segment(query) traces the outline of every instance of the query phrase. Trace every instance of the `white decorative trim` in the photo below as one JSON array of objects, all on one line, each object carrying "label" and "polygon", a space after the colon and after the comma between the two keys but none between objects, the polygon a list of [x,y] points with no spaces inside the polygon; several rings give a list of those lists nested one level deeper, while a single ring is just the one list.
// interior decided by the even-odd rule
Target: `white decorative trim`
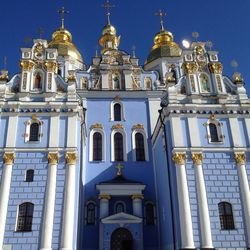
[{"label": "white decorative trim", "polygon": [[114,108],[115,104],[120,104],[121,108],[121,121],[125,121],[125,116],[124,107],[123,103],[119,100],[115,100],[111,102],[110,109],[110,121],[114,121]]},{"label": "white decorative trim", "polygon": [[98,132],[99,133],[102,135],[102,160],[100,160],[104,162],[106,159],[106,138],[105,131],[103,129],[99,128],[94,128],[92,129],[91,130],[89,136],[89,161],[93,161],[93,139],[94,133]]},{"label": "white decorative trim", "polygon": [[135,135],[138,133],[142,134],[144,143],[144,147],[145,161],[149,161],[148,145],[147,140],[147,136],[144,130],[145,129],[133,129],[132,134],[132,149],[133,161],[136,161],[136,146]]},{"label": "white decorative trim", "polygon": [[[204,125],[206,126],[207,134],[208,143],[213,144],[219,144],[224,143],[224,136],[222,132],[222,127],[223,123],[220,122],[216,119],[212,119],[210,118]],[[218,138],[218,142],[212,142],[211,140],[211,136],[209,126],[210,124],[214,124],[216,126]]]},{"label": "white decorative trim", "polygon": [[[41,142],[42,132],[42,126],[43,122],[36,118],[32,118],[34,119],[31,119],[25,122],[26,128],[25,126],[24,142],[27,143],[37,143]],[[33,124],[36,123],[39,125],[38,137],[38,141],[30,141],[30,129],[32,124]]]},{"label": "white decorative trim", "polygon": [[127,161],[127,143],[126,134],[124,130],[125,129],[114,129],[113,131],[112,129],[111,136],[111,161],[115,162],[115,154],[114,139],[114,135],[117,133],[121,133],[123,137],[123,161]]}]

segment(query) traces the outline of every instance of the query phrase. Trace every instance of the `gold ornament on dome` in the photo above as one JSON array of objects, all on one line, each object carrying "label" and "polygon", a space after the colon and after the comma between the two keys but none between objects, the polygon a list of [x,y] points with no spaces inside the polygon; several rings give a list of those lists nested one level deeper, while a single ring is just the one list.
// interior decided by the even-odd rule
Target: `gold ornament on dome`
[{"label": "gold ornament on dome", "polygon": [[240,153],[235,153],[234,157],[237,164],[240,165],[245,165],[246,161],[245,153],[243,152],[238,152]]},{"label": "gold ornament on dome", "polygon": [[103,125],[98,123],[97,123],[93,125],[92,124],[90,128],[91,130],[94,129],[103,129]]},{"label": "gold ornament on dome", "polygon": [[59,157],[58,152],[52,152],[48,154],[48,163],[51,164],[57,164],[58,162]]},{"label": "gold ornament on dome", "polygon": [[222,74],[223,68],[223,67],[222,63],[218,62],[216,63],[210,63],[209,66],[210,72],[214,74]]},{"label": "gold ornament on dome", "polygon": [[144,199],[144,196],[141,194],[135,194],[131,196],[131,198],[132,200],[137,199],[142,199],[140,200]]},{"label": "gold ornament on dome", "polygon": [[75,152],[67,152],[65,156],[66,162],[68,164],[75,165],[76,163],[77,157],[77,153]]},{"label": "gold ornament on dome", "polygon": [[48,61],[44,63],[45,70],[48,71],[56,73],[57,69],[57,63],[55,62],[48,62]]},{"label": "gold ornament on dome", "polygon": [[181,165],[185,164],[186,160],[186,154],[184,153],[174,153],[172,158],[175,163],[176,164]]},{"label": "gold ornament on dome", "polygon": [[107,194],[100,194],[98,198],[101,200],[103,199],[110,200],[111,198],[111,196]]},{"label": "gold ornament on dome", "polygon": [[192,153],[192,159],[194,164],[197,165],[201,165],[202,163],[203,157],[202,153]]},{"label": "gold ornament on dome", "polygon": [[34,62],[32,61],[21,61],[20,63],[20,67],[21,67],[23,71],[31,71],[34,66]]},{"label": "gold ornament on dome", "polygon": [[196,62],[187,62],[183,64],[184,69],[187,74],[193,74],[197,72],[198,68],[198,66]]},{"label": "gold ornament on dome", "polygon": [[123,129],[123,125],[121,124],[117,124],[112,126],[112,130],[119,129]]},{"label": "gold ornament on dome", "polygon": [[137,124],[133,126],[132,129],[133,130],[140,129],[144,130],[144,125],[142,124]]},{"label": "gold ornament on dome", "polygon": [[15,156],[16,155],[12,152],[13,153],[4,153],[3,158],[4,163],[7,164],[13,164]]}]

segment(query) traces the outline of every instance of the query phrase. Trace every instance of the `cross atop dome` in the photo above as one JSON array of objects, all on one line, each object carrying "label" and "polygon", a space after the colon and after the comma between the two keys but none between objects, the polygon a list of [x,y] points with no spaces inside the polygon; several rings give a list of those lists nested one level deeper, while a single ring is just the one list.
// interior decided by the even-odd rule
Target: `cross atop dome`
[{"label": "cross atop dome", "polygon": [[61,28],[64,29],[64,26],[65,14],[69,14],[69,11],[66,11],[64,7],[62,7],[62,8],[58,10],[59,15],[60,13],[61,23]]},{"label": "cross atop dome", "polygon": [[106,13],[108,21],[108,24],[110,24],[110,19],[111,11],[110,13],[111,8],[114,8],[115,6],[116,5],[111,5],[109,1],[110,0],[107,0],[105,4],[102,5],[102,7],[106,9]]},{"label": "cross atop dome", "polygon": [[167,14],[168,13],[161,11],[163,10],[159,10],[159,11],[155,13],[155,15],[160,17],[160,20],[161,30],[164,30],[164,23],[163,16],[164,18]]}]

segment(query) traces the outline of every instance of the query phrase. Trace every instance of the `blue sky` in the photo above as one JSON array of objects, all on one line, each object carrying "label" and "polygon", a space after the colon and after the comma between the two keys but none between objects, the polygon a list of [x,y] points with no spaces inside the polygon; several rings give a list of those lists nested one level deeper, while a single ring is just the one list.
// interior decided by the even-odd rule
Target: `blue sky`
[{"label": "blue sky", "polygon": [[[111,21],[116,27],[118,32],[121,36],[121,43],[120,48],[131,53],[131,47],[135,44],[137,55],[140,59],[141,64],[143,64],[147,56],[152,45],[154,35],[159,31],[159,18],[154,15],[157,10],[162,9],[168,13],[165,19],[165,28],[172,32],[175,37],[175,41],[179,43],[185,38],[191,40],[193,31],[198,31],[200,35],[199,40],[204,41],[211,40],[214,45],[214,49],[219,51],[220,58],[224,66],[224,74],[232,76],[233,70],[231,66],[231,62],[234,58],[239,64],[238,70],[242,73],[250,94],[250,87],[247,86],[250,79],[250,64],[249,60],[250,56],[250,19],[249,15],[250,11],[250,0],[211,0],[207,1],[195,0],[176,0],[172,1],[166,0],[110,0],[110,2],[116,6],[112,11]],[[10,0],[6,1],[1,1],[1,12],[0,19],[1,27],[0,66],[3,67],[3,59],[6,55],[8,59],[8,68],[11,74],[19,72],[20,47],[27,47],[24,42],[24,37],[36,38],[39,36],[37,31],[40,26],[46,31],[42,38],[50,39],[51,35],[55,29],[59,27],[60,22],[57,10],[63,6],[71,12],[66,16],[65,24],[66,28],[72,33],[74,42],[80,51],[86,63],[91,63],[91,57],[95,55],[95,50],[102,28],[106,22],[105,11],[101,6],[105,0],[44,0],[40,1],[32,0]]]}]

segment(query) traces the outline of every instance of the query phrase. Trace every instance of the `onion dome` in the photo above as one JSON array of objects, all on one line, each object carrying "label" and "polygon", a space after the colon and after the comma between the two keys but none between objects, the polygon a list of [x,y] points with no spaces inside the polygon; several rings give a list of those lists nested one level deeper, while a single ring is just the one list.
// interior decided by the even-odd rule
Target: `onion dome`
[{"label": "onion dome", "polygon": [[162,57],[176,57],[180,56],[182,51],[177,43],[174,42],[174,38],[172,33],[164,29],[163,22],[162,18],[163,14],[161,11],[158,15],[160,15],[161,19],[161,28],[160,32],[157,33],[154,38],[154,44],[151,49],[150,53],[147,59],[147,63],[148,63]]},{"label": "onion dome", "polygon": [[58,51],[58,55],[61,56],[65,57],[69,56],[74,59],[78,61],[83,62],[82,56],[72,41],[72,36],[70,32],[64,28],[64,15],[69,12],[66,12],[63,7],[59,12],[61,14],[61,18],[62,24],[61,22],[61,27],[54,32],[52,36],[52,40],[49,44],[48,46],[51,48],[56,48]]}]

